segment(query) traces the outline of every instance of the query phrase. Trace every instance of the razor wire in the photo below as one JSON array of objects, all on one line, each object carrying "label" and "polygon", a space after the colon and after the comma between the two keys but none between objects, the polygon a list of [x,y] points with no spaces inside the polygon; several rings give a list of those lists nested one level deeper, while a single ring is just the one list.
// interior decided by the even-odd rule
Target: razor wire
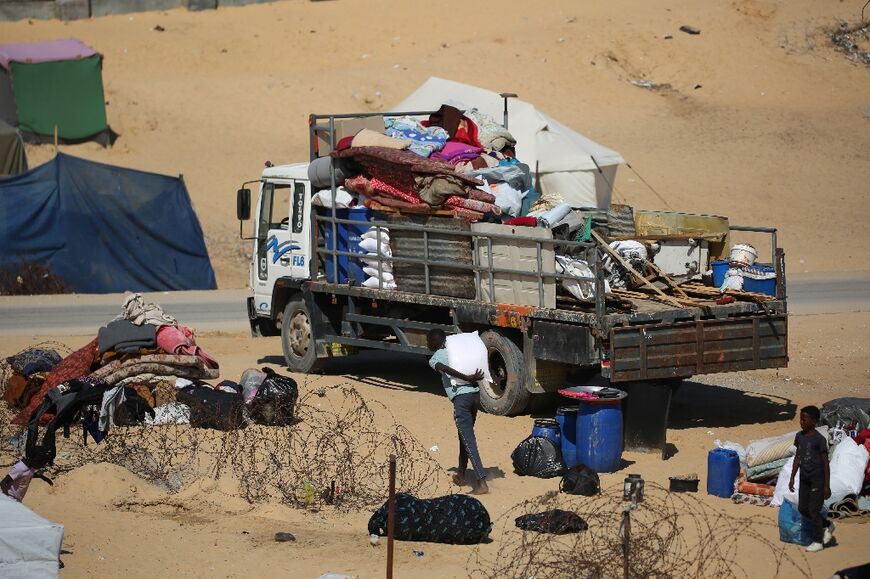
[{"label": "razor wire", "polygon": [[[477,579],[512,578],[578,578],[625,577],[624,538],[620,528],[624,506],[622,484],[608,488],[594,497],[566,495],[553,492],[519,503],[498,518],[493,525],[499,536],[497,549],[478,546],[472,551],[467,566],[470,576]],[[806,559],[796,560],[786,545],[768,540],[762,531],[776,526],[763,516],[735,517],[707,505],[698,496],[670,492],[662,486],[647,481],[644,500],[631,513],[631,532],[629,542],[628,577],[715,577],[719,578],[756,577],[760,572],[755,564],[751,570],[744,567],[746,552],[763,554],[772,565],[771,576],[808,577]],[[523,531],[515,526],[516,517],[551,509],[560,509],[578,514],[587,522],[588,530],[561,535]]]}]

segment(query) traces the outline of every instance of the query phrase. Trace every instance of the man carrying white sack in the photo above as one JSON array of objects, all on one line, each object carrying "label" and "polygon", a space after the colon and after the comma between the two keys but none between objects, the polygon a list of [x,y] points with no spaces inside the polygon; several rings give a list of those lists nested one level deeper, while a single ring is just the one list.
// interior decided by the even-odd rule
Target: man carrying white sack
[{"label": "man carrying white sack", "polygon": [[459,439],[459,453],[458,472],[453,478],[453,482],[459,486],[466,484],[467,480],[466,474],[469,458],[475,473],[476,481],[471,481],[472,489],[469,494],[477,495],[489,493],[485,470],[478,450],[474,428],[477,414],[480,407],[480,392],[476,382],[484,378],[484,369],[478,368],[473,374],[464,374],[450,366],[445,332],[439,329],[432,329],[427,336],[428,348],[434,352],[429,361],[429,365],[440,374],[448,398],[453,404],[453,413]]}]

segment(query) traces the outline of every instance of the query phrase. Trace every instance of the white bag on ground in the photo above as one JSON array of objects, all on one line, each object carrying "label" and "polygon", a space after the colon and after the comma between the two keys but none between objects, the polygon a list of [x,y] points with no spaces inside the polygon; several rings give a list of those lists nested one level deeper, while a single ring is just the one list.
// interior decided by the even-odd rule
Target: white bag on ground
[{"label": "white bag on ground", "polygon": [[[467,375],[473,374],[478,370],[483,370],[485,380],[492,383],[488,362],[488,350],[477,331],[473,332],[456,334],[447,336],[446,343],[449,365],[453,369]],[[455,385],[462,382],[451,377],[451,383]]]},{"label": "white bag on ground", "polygon": [[793,455],[785,464],[780,471],[777,481],[773,497],[770,504],[776,507],[781,506],[785,500],[797,505],[798,501],[799,485],[800,481],[799,472],[795,475],[794,492],[791,492],[788,487],[794,461]]},{"label": "white bag on ground", "polygon": [[841,500],[848,494],[859,494],[863,485],[864,475],[870,455],[865,447],[856,443],[850,437],[846,437],[832,449],[830,459],[830,481],[831,497],[825,503],[829,504]]}]

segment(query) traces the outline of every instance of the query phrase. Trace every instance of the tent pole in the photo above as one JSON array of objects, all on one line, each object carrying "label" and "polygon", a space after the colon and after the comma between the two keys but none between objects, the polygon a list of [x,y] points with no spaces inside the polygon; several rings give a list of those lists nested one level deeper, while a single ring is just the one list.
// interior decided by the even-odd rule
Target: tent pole
[{"label": "tent pole", "polygon": [[58,128],[56,123],[54,126],[54,140],[55,156],[57,156],[58,150]]}]

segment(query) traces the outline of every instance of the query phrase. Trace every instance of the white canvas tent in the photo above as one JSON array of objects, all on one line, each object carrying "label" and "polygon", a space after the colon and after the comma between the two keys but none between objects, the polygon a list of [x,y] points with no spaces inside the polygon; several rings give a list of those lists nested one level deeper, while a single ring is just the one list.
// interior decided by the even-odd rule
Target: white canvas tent
[{"label": "white canvas tent", "polygon": [[[516,99],[510,99],[508,104],[509,116],[508,129],[517,141],[516,152],[517,158],[528,165],[536,176],[536,185],[541,193],[559,193],[565,201],[576,207],[609,207],[617,166],[625,161],[620,154],[589,139],[535,108],[532,104]],[[444,103],[463,110],[475,108],[501,122],[503,118],[503,100],[498,93],[470,85],[431,76],[425,83],[395,107],[392,111],[435,111]]]},{"label": "white canvas tent", "polygon": [[24,505],[0,493],[0,577],[20,579],[39,579],[58,576],[58,563],[64,532],[64,527],[40,517]]}]

